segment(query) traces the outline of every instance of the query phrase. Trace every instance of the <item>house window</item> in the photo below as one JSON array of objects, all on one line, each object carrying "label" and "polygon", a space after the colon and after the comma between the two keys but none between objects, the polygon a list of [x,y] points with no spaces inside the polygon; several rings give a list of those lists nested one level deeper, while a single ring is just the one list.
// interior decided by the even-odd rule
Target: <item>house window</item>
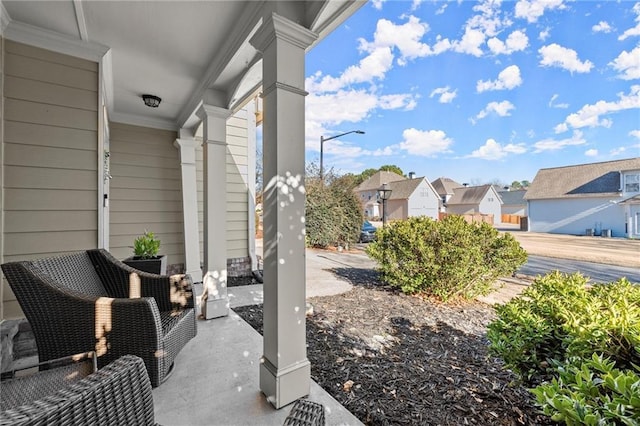
[{"label": "house window", "polygon": [[625,192],[640,192],[640,174],[627,174],[629,175],[625,175],[625,189],[624,187]]}]

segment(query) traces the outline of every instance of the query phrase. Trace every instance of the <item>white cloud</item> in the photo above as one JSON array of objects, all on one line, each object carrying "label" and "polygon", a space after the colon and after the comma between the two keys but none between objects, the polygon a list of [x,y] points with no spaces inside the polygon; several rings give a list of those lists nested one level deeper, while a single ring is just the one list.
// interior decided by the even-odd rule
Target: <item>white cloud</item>
[{"label": "white cloud", "polygon": [[498,160],[503,158],[510,154],[521,154],[526,152],[526,147],[522,144],[508,144],[504,146],[492,139],[488,139],[485,144],[470,154],[469,157],[474,158],[478,158],[488,160]]},{"label": "white cloud", "polygon": [[327,93],[310,93],[306,99],[306,139],[310,148],[319,150],[319,136],[329,133],[328,128],[340,125],[344,123],[356,123],[367,118],[377,109],[412,109],[417,104],[412,95],[404,94],[382,95],[363,89],[350,89]]},{"label": "white cloud", "polygon": [[306,89],[310,92],[317,92],[336,91],[346,86],[359,83],[371,83],[377,80],[381,80],[385,78],[387,72],[391,69],[393,60],[393,54],[389,47],[381,47],[374,50],[367,56],[360,60],[359,64],[350,66],[337,78],[327,75],[323,77],[320,72],[317,73],[305,80]]},{"label": "white cloud", "polygon": [[540,65],[548,67],[555,66],[572,72],[585,73],[590,71],[594,64],[587,60],[582,63],[578,58],[577,52],[571,49],[566,48],[554,43],[543,47],[538,50],[538,51],[542,57]]},{"label": "white cloud", "polygon": [[640,46],[638,46],[630,52],[624,51],[615,59],[608,64],[620,73],[617,77],[624,80],[640,79]]},{"label": "white cloud", "polygon": [[461,40],[453,44],[455,52],[469,54],[478,57],[482,56],[483,52],[481,47],[484,43],[486,38],[484,33],[481,31],[473,29],[467,29]]},{"label": "white cloud", "polygon": [[548,103],[549,107],[556,108],[565,109],[569,107],[569,104],[565,103],[555,103],[559,96],[558,94],[554,94]]},{"label": "white cloud", "polygon": [[563,0],[521,0],[516,3],[515,10],[515,17],[525,19],[530,23],[535,23],[544,13],[546,9],[564,9]]},{"label": "white cloud", "polygon": [[539,153],[545,151],[551,151],[560,150],[568,146],[582,145],[586,143],[586,142],[581,131],[574,131],[573,135],[569,138],[563,139],[558,140],[550,138],[539,141],[533,144],[535,149],[534,153]]},{"label": "white cloud", "polygon": [[511,65],[499,73],[497,80],[491,81],[477,81],[477,92],[480,93],[486,91],[512,89],[518,86],[522,83],[519,66],[515,65]]},{"label": "white cloud", "polygon": [[613,28],[605,21],[601,21],[597,24],[592,26],[592,31],[596,32],[609,33],[613,31]]},{"label": "white cloud", "polygon": [[484,118],[490,114],[493,113],[501,117],[509,116],[512,109],[515,109],[515,106],[510,102],[505,100],[501,102],[491,102],[481,111],[480,111],[476,117],[476,120]]},{"label": "white cloud", "polygon": [[451,91],[448,85],[445,87],[437,88],[432,91],[430,95],[430,99],[437,95],[439,95],[438,101],[441,103],[451,103],[457,95],[457,90]]},{"label": "white cloud", "polygon": [[640,3],[635,3],[633,10],[637,16],[635,20],[637,24],[633,27],[627,30],[621,35],[618,38],[618,40],[622,41],[629,37],[636,36],[640,36]]},{"label": "white cloud", "polygon": [[406,150],[409,154],[413,155],[429,157],[434,157],[439,154],[451,152],[449,148],[454,141],[446,136],[445,132],[438,130],[421,131],[414,128],[410,128],[403,131],[403,141],[398,145],[401,149]]},{"label": "white cloud", "polygon": [[636,138],[640,139],[640,129],[636,130],[633,130],[629,132],[629,135]]},{"label": "white cloud", "polygon": [[555,129],[556,133],[560,133],[566,131],[570,128],[576,129],[584,127],[610,127],[612,123],[611,119],[601,118],[602,115],[609,114],[630,109],[640,109],[640,84],[632,86],[628,95],[621,93],[618,94],[619,100],[616,102],[599,101],[594,104],[583,106],[577,113],[573,113],[568,116],[563,123],[557,125]]},{"label": "white cloud", "polygon": [[421,38],[429,31],[429,26],[425,23],[420,22],[419,18],[410,15],[407,22],[401,25],[397,25],[386,19],[380,19],[377,24],[372,43],[360,38],[360,49],[370,53],[382,48],[390,49],[395,48],[399,49],[400,55],[397,62],[401,65],[405,65],[409,60],[434,54],[429,45],[421,42]]},{"label": "white cloud", "polygon": [[518,30],[511,33],[504,42],[495,37],[488,40],[487,45],[493,54],[510,54],[514,52],[525,50],[529,44],[528,38],[524,32]]},{"label": "white cloud", "polygon": [[623,154],[626,152],[626,148],[624,147],[619,147],[611,150],[610,149],[609,155],[612,156],[618,156]]},{"label": "white cloud", "polygon": [[448,4],[444,2],[438,10],[436,10],[435,15],[440,15],[444,13],[447,8]]},{"label": "white cloud", "polygon": [[382,9],[383,3],[387,0],[372,0],[372,4],[375,9],[380,10]]},{"label": "white cloud", "polygon": [[540,32],[538,38],[539,40],[544,41],[550,36],[550,30],[551,29],[547,28],[546,29]]},{"label": "white cloud", "polygon": [[598,150],[596,149],[588,149],[584,154],[585,156],[594,157],[598,156]]}]

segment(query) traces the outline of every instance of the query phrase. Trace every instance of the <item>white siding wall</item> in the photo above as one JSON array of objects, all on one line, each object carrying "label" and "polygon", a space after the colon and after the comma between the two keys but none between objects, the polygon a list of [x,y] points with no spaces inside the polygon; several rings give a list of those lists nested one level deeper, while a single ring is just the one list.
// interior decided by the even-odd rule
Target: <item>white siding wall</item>
[{"label": "white siding wall", "polygon": [[501,205],[500,198],[496,192],[492,189],[490,189],[485,196],[479,205],[479,212],[483,214],[492,214],[494,218],[494,223],[501,223]]},{"label": "white siding wall", "polygon": [[181,174],[179,152],[173,145],[177,137],[176,132],[129,125],[111,122],[110,127],[110,169],[112,177],[110,184],[110,251],[116,258],[123,259],[133,255],[132,247],[134,239],[146,230],[154,232],[161,241],[160,254],[167,255],[167,264],[184,264],[183,215],[181,189]]},{"label": "white siding wall", "polygon": [[410,197],[408,201],[408,213],[409,217],[418,216],[427,216],[438,220],[439,199],[440,201],[439,195],[432,190],[426,180],[424,180],[416,189]]},{"label": "white siding wall", "polygon": [[625,219],[623,206],[612,203],[610,198],[588,198],[553,200],[529,200],[529,231],[566,234],[585,235],[586,229],[612,229],[612,236],[621,237],[625,236]]},{"label": "white siding wall", "polygon": [[[4,139],[2,143],[3,187],[3,244],[2,262],[49,256],[61,253],[97,247],[98,117],[98,63],[88,61],[5,40],[3,70],[3,121]],[[22,315],[14,295],[3,280],[2,318],[14,318]]]}]

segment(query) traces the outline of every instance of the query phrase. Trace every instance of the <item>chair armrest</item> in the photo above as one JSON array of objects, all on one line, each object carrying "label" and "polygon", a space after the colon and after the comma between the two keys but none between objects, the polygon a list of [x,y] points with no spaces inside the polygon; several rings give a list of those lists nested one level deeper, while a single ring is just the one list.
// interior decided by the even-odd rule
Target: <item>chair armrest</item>
[{"label": "chair armrest", "polygon": [[63,418],[65,424],[84,425],[98,425],[129,424],[154,425],[154,412],[151,385],[143,361],[134,355],[127,355],[116,360],[102,369],[79,381],[69,384],[62,383],[57,391],[36,401],[29,401],[23,405],[0,413],[0,424],[23,424],[27,425],[44,424],[59,424]]},{"label": "chair armrest", "polygon": [[143,297],[154,297],[160,311],[166,311],[191,308],[195,307],[193,295],[192,282],[190,275],[166,276],[153,274],[134,269],[113,257],[109,252],[103,249],[88,250],[90,257],[103,284],[111,296],[117,298],[126,298],[131,297],[130,287],[132,274],[136,274],[139,279],[139,295]]}]

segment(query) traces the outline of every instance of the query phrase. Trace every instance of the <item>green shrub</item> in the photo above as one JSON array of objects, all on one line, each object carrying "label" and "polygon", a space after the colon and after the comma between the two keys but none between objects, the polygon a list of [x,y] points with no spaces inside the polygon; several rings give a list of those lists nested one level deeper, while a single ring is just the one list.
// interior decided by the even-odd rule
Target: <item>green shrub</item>
[{"label": "green shrub", "polygon": [[574,357],[590,360],[594,353],[602,354],[612,360],[618,368],[631,369],[633,364],[640,365],[640,288],[623,279],[610,284],[587,287],[588,280],[580,274],[567,275],[555,272],[539,278],[518,297],[505,304],[496,307],[498,318],[489,325],[487,334],[492,352],[502,357],[507,367],[519,374],[529,385],[550,379],[554,372],[550,366],[553,360],[561,361]]},{"label": "green shrub", "polygon": [[551,382],[543,384],[532,390],[538,404],[546,415],[555,421],[573,425],[602,425],[611,424],[638,425],[640,421],[640,367],[634,366],[635,371],[617,369],[614,362],[594,353],[591,358],[583,359],[574,357],[563,363],[555,363],[557,378],[553,378]]},{"label": "green shrub", "polygon": [[156,238],[153,232],[145,231],[145,233],[134,240],[134,245],[133,247],[135,256],[141,259],[147,259],[152,258],[158,255],[160,244],[160,240]]},{"label": "green shrub", "polygon": [[378,230],[377,241],[368,246],[367,253],[378,262],[382,278],[391,285],[399,288],[406,293],[420,293],[446,300],[457,297],[470,298],[489,292],[498,277],[513,274],[526,260],[526,254],[517,241],[509,234],[500,235],[498,231],[488,224],[468,223],[460,216],[451,215],[440,221],[425,217],[413,217],[406,220],[394,222],[382,229]]},{"label": "green shrub", "polygon": [[319,180],[309,179],[306,186],[307,193],[306,200],[305,224],[306,230],[306,244],[314,247],[327,247],[333,245],[343,245],[354,243],[358,240],[363,219],[360,204],[351,187],[345,179],[332,177],[325,180],[324,186]]}]

